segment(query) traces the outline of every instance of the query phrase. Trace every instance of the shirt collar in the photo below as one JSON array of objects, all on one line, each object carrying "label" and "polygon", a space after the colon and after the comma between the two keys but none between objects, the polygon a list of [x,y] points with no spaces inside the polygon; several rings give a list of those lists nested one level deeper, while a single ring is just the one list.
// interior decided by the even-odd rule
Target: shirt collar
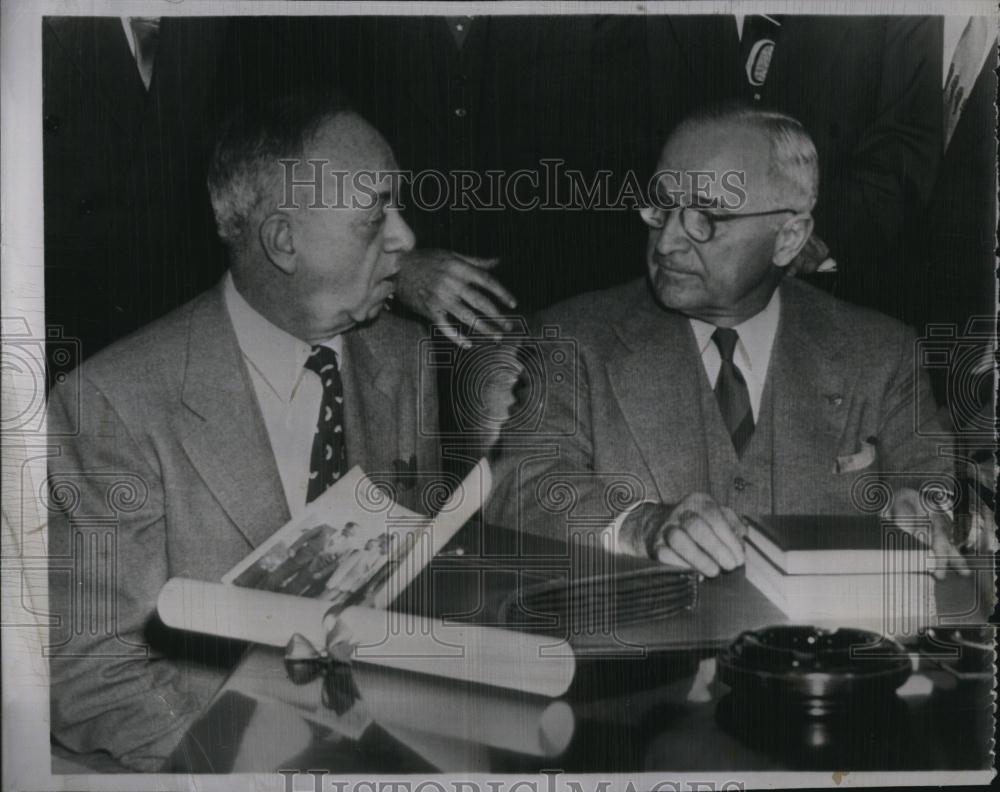
[{"label": "shirt collar", "polygon": [[[233,325],[241,351],[246,359],[272,391],[284,402],[290,401],[305,370],[304,365],[311,351],[311,345],[279,328],[253,308],[236,289],[231,273],[227,272],[223,285],[225,303]],[[336,351],[341,370],[343,370],[342,337],[338,335],[321,343]]]},{"label": "shirt collar", "polygon": [[[756,373],[766,371],[777,330],[780,308],[780,289],[776,289],[769,301],[763,310],[733,328],[739,335],[738,348],[750,370]],[[716,326],[693,317],[688,317],[694,332],[699,352],[703,356],[711,342]]]}]

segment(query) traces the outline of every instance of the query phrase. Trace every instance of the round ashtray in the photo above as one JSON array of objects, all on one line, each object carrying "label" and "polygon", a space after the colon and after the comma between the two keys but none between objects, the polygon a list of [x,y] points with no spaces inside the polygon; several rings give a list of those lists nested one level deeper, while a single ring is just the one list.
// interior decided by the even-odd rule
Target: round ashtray
[{"label": "round ashtray", "polygon": [[827,629],[810,626],[782,625],[742,633],[719,658],[719,678],[738,695],[766,695],[791,704],[804,700],[873,700],[892,694],[910,675],[912,668],[908,655],[898,643],[879,634],[857,629]]},{"label": "round ashtray", "polygon": [[715,717],[722,728],[752,747],[780,757],[794,768],[845,767],[863,769],[871,763],[873,745],[884,751],[901,751],[898,741],[905,741],[906,706],[894,692],[910,675],[912,667],[908,655],[898,643],[875,633],[854,629],[831,630],[809,626],[781,625],[743,633],[718,658],[718,677],[732,690],[719,701]]}]

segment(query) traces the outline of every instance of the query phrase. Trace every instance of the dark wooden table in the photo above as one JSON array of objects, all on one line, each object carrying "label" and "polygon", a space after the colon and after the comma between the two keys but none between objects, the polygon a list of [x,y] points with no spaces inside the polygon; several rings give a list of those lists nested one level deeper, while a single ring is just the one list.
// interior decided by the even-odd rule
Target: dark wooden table
[{"label": "dark wooden table", "polygon": [[[533,772],[555,768],[567,772],[639,772],[661,770],[971,770],[988,768],[992,721],[988,667],[958,670],[939,645],[929,645],[925,636],[913,635],[906,640],[914,668],[911,678],[890,698],[874,707],[859,707],[847,722],[832,727],[821,723],[775,725],[782,716],[779,702],[750,712],[735,705],[731,691],[716,676],[718,642],[659,648],[641,657],[613,657],[582,661],[570,692],[556,701],[491,688],[464,686],[425,676],[354,664],[357,699],[341,715],[322,704],[322,680],[298,686],[288,680],[279,650],[258,649],[248,656],[173,756],[168,771],[196,773],[263,772],[325,768],[336,773]],[[951,578],[938,586],[938,612],[956,622],[976,623],[974,580]],[[755,595],[739,571],[723,579],[703,581],[701,605]],[[775,621],[771,611],[763,612],[760,623],[743,625],[752,628]]]}]

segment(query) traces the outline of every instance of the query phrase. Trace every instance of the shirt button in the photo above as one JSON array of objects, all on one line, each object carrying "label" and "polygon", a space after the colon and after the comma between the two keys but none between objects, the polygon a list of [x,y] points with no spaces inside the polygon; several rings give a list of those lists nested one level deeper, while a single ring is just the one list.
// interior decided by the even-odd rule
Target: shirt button
[{"label": "shirt button", "polygon": [[467,113],[466,108],[455,108],[454,113],[457,117],[462,118],[466,117]]},{"label": "shirt button", "polygon": [[741,477],[736,477],[733,482],[734,487],[738,492],[742,492],[752,484]]},{"label": "shirt button", "polygon": [[759,93],[754,93],[754,98],[756,101],[760,101],[761,99],[761,94]]},{"label": "shirt button", "polygon": [[460,23],[459,23],[457,24],[456,25],[456,30],[460,32],[464,30],[464,25]]}]

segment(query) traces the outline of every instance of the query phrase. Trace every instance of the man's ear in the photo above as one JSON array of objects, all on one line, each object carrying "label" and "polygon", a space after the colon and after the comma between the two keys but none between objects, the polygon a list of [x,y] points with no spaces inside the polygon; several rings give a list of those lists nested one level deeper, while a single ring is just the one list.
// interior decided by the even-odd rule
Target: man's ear
[{"label": "man's ear", "polygon": [[280,211],[274,211],[263,220],[259,227],[259,237],[261,245],[270,262],[284,273],[290,275],[294,273],[296,268],[295,251],[291,220],[287,213]]},{"label": "man's ear", "polygon": [[798,255],[810,237],[814,224],[811,214],[802,213],[794,216],[783,225],[776,239],[772,261],[775,266],[783,268],[788,266]]}]

